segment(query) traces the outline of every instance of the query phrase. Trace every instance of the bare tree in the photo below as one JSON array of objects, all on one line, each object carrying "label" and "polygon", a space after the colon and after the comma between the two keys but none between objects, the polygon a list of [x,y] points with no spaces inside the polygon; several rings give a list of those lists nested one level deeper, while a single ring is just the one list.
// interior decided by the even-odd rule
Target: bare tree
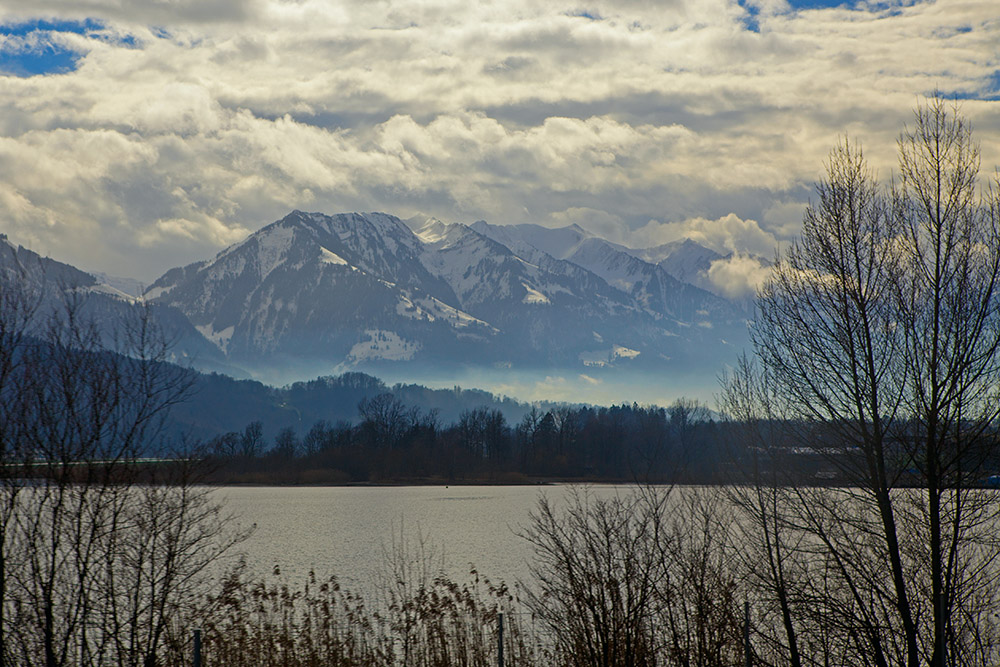
[{"label": "bare tree", "polygon": [[788,487],[797,481],[791,477],[785,449],[787,414],[766,373],[744,355],[739,360],[735,369],[722,377],[723,390],[718,401],[732,429],[733,437],[729,475],[725,492],[736,512],[732,554],[739,561],[747,590],[757,592],[766,603],[756,605],[764,627],[757,630],[765,640],[757,651],[769,656],[769,663],[802,667],[802,658],[799,646],[802,629],[796,602],[803,597],[796,586],[798,538],[784,510],[790,503]]},{"label": "bare tree", "polygon": [[732,567],[730,538],[731,516],[725,496],[714,488],[637,487],[628,493],[602,498],[581,490],[571,491],[563,508],[556,508],[543,496],[523,536],[533,544],[536,555],[530,566],[534,581],[525,585],[525,604],[545,626],[545,637],[550,647],[549,664],[591,666],[687,665],[693,667],[721,667],[739,664],[742,658],[739,624],[736,618],[740,590],[736,567]]},{"label": "bare tree", "polygon": [[[231,531],[204,490],[197,488],[185,457],[157,463],[142,457],[164,454],[164,428],[169,409],[190,394],[191,373],[166,362],[169,345],[144,307],[136,307],[112,330],[85,315],[85,297],[71,291],[59,305],[49,308],[27,328],[21,326],[17,309],[0,309],[0,327],[21,327],[21,339],[5,338],[2,357],[15,360],[1,390],[16,389],[15,399],[4,407],[4,452],[19,452],[20,460],[10,475],[4,469],[3,572],[13,559],[17,566],[3,582],[1,636],[5,665],[154,665],[171,620],[194,595],[193,584],[205,568],[241,536]],[[0,293],[20,287],[8,282]],[[172,465],[169,479],[158,479]]]},{"label": "bare tree", "polygon": [[894,193],[895,212],[903,229],[902,257],[906,268],[898,299],[905,344],[903,357],[908,371],[905,409],[915,422],[908,454],[920,475],[926,498],[933,624],[933,644],[921,648],[932,655],[931,665],[944,665],[946,645],[958,650],[951,618],[956,601],[964,596],[963,554],[983,521],[996,518],[995,503],[976,488],[985,452],[996,443],[994,424],[1000,413],[1000,234],[1000,202],[994,189],[982,199],[977,191],[980,158],[969,123],[939,99],[917,110],[913,128],[907,128],[899,139],[900,178]]},{"label": "bare tree", "polygon": [[567,506],[560,512],[543,496],[522,536],[534,545],[535,557],[530,567],[535,583],[526,590],[526,605],[547,627],[554,649],[553,664],[612,667],[656,665],[652,626],[661,561],[656,547],[664,521],[666,495],[656,495],[654,502],[638,494],[603,500],[575,490],[570,493]]},{"label": "bare tree", "polygon": [[[15,287],[24,277],[23,275],[0,275],[0,667],[16,664],[6,629],[18,620],[10,615],[9,591],[11,575],[22,566],[25,551],[16,538],[18,512],[26,464],[31,462],[23,429],[25,361],[30,338],[29,334],[40,303],[40,296],[27,289]],[[8,251],[8,246],[0,240],[0,251]]]},{"label": "bare tree", "polygon": [[362,422],[360,427],[369,446],[374,447],[391,449],[397,447],[410,424],[410,419],[404,404],[391,393],[385,392],[372,397],[363,398],[359,403],[358,409]]},{"label": "bare tree", "polygon": [[[786,536],[769,545],[772,560],[781,545],[795,545],[776,562],[792,562],[808,571],[799,604],[789,600],[782,614],[798,609],[798,622],[827,632],[822,642],[859,664],[944,666],[946,654],[966,664],[988,664],[996,647],[986,645],[970,619],[983,620],[983,598],[971,592],[997,589],[997,552],[991,536],[1000,517],[993,496],[977,488],[987,453],[996,446],[997,388],[1000,384],[1000,315],[997,282],[1000,277],[1000,232],[996,189],[977,192],[979,161],[968,123],[939,99],[916,110],[915,125],[900,136],[900,177],[890,190],[880,186],[858,147],[846,142],[831,153],[826,179],[817,186],[819,200],[806,211],[801,239],[781,257],[760,295],[751,339],[767,384],[796,443],[823,455],[850,483],[843,489],[798,488],[761,497],[746,505],[761,513],[758,528]],[[740,401],[761,402],[749,373],[731,376],[727,407],[740,407]],[[794,592],[784,575],[771,575],[775,591]],[[765,418],[767,411],[743,405],[743,416]],[[790,648],[803,643],[792,641],[794,623],[785,622]]]}]

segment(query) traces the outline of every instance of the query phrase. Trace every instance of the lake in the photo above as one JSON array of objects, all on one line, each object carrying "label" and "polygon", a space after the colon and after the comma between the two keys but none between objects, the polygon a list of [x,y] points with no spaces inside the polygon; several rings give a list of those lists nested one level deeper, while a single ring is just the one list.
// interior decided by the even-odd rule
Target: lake
[{"label": "lake", "polygon": [[[256,531],[241,547],[253,572],[264,574],[277,564],[290,583],[300,584],[312,568],[318,576],[333,574],[348,588],[362,592],[372,586],[378,574],[383,572],[394,544],[405,543],[411,555],[415,553],[422,538],[426,552],[434,555],[436,564],[443,561],[444,572],[458,582],[466,582],[471,564],[493,581],[503,580],[510,585],[528,576],[526,564],[532,554],[532,547],[515,533],[530,523],[530,514],[542,493],[557,503],[571,488],[568,484],[539,486],[447,486],[357,487],[224,487],[215,492],[229,511],[239,515],[245,525],[256,524]],[[626,487],[588,486],[596,496],[627,492]]]}]

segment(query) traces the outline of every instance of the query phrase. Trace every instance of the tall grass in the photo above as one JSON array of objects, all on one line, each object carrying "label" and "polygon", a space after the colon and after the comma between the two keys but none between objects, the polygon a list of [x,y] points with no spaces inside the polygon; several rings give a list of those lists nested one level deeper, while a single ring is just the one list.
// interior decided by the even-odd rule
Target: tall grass
[{"label": "tall grass", "polygon": [[[187,628],[198,626],[203,630],[202,663],[203,667],[436,667],[455,666],[484,667],[497,665],[498,614],[504,613],[504,665],[536,665],[534,643],[522,624],[517,601],[505,584],[495,584],[473,571],[468,582],[460,584],[441,574],[421,583],[395,579],[371,601],[342,587],[336,576],[320,578],[313,572],[297,585],[283,578],[277,568],[270,576],[251,575],[242,563],[223,577],[218,592],[206,597],[203,606],[188,619]],[[190,665],[191,638],[175,632],[166,665]]]}]

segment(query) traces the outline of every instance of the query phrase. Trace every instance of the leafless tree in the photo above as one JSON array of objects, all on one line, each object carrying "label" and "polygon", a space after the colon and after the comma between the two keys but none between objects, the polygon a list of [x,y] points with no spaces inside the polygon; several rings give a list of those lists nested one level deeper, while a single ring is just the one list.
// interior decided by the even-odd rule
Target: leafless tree
[{"label": "leafless tree", "polygon": [[360,427],[365,436],[367,442],[371,447],[388,448],[393,449],[398,445],[410,423],[409,415],[404,404],[391,393],[385,392],[375,396],[362,399],[359,403],[358,409],[362,422]]},{"label": "leafless tree", "polygon": [[660,496],[652,503],[642,496],[634,495],[602,499],[574,489],[569,495],[566,507],[560,511],[543,496],[523,537],[533,544],[536,554],[530,566],[534,581],[527,591],[526,604],[548,629],[554,649],[554,664],[598,666],[653,665],[655,661],[652,627],[660,560],[656,547],[664,524],[665,496]]},{"label": "leafless tree", "polygon": [[976,488],[985,455],[995,443],[995,420],[1000,414],[1000,267],[1000,200],[995,189],[982,198],[978,192],[979,154],[969,123],[939,99],[917,110],[913,127],[907,128],[899,139],[900,179],[894,191],[894,214],[900,219],[904,237],[901,252],[905,269],[898,300],[908,374],[904,408],[915,422],[907,453],[920,474],[926,499],[926,527],[929,534],[930,590],[933,625],[933,643],[920,648],[932,655],[931,664],[944,665],[942,652],[949,643],[956,658],[966,659],[956,641],[960,626],[951,619],[969,584],[964,554],[975,542],[975,536],[997,516],[994,501]]},{"label": "leafless tree", "polygon": [[[16,538],[17,526],[15,521],[20,502],[25,465],[30,459],[26,446],[23,413],[25,408],[22,382],[26,375],[25,369],[26,353],[30,340],[30,332],[40,304],[40,295],[26,288],[14,288],[25,277],[15,272],[11,275],[0,275],[0,486],[0,586],[0,667],[16,664],[6,629],[15,620],[10,614],[11,607],[9,594],[11,577],[22,565],[26,552]],[[0,251],[7,251],[7,245],[0,243]]]},{"label": "leafless tree", "polygon": [[739,664],[742,657],[737,613],[739,593],[737,570],[730,565],[730,513],[724,496],[714,488],[636,487],[627,493],[602,498],[583,490],[570,491],[563,507],[556,507],[543,497],[522,536],[534,545],[535,557],[531,564],[532,581],[525,584],[525,604],[544,625],[551,649],[550,664],[600,667],[654,665],[723,666]]},{"label": "leafless tree", "polygon": [[737,515],[731,526],[734,533],[732,555],[739,561],[747,590],[757,593],[758,632],[765,641],[758,643],[758,652],[768,656],[767,662],[799,667],[803,664],[799,646],[802,629],[796,602],[802,598],[796,580],[799,573],[796,531],[791,527],[785,509],[790,503],[788,487],[796,482],[789,474],[786,451],[787,412],[764,371],[744,354],[734,369],[722,378],[723,390],[719,398],[723,413],[731,426],[734,440],[730,454],[732,464],[724,490]]},{"label": "leafless tree", "polygon": [[[230,529],[193,475],[184,457],[155,464],[142,457],[163,454],[165,421],[170,408],[190,394],[192,374],[166,362],[169,344],[142,305],[126,311],[125,320],[112,329],[86,316],[86,296],[70,291],[55,306],[44,303],[29,327],[22,326],[18,309],[0,309],[0,331],[20,328],[22,337],[4,337],[2,358],[14,359],[1,390],[17,390],[13,400],[4,407],[4,453],[18,452],[20,461],[4,471],[3,562],[1,643],[5,664],[58,666],[69,665],[154,665],[171,623],[194,594],[193,585],[208,565],[242,536]],[[20,289],[12,280],[4,284],[0,294]]]},{"label": "leafless tree", "polygon": [[[759,409],[761,377],[780,405],[783,424],[794,429],[793,442],[821,454],[850,481],[846,488],[793,487],[787,492],[772,491],[745,505],[761,512],[756,525],[778,539],[769,543],[774,591],[798,592],[800,601],[789,600],[782,614],[798,616],[785,623],[789,647],[803,649],[805,640],[791,641],[796,622],[815,639],[820,628],[828,656],[831,646],[856,664],[945,666],[945,658],[965,664],[990,664],[997,646],[986,646],[982,592],[997,590],[997,552],[992,536],[999,518],[993,494],[978,488],[988,453],[995,449],[1000,379],[1000,315],[997,282],[1000,277],[1000,213],[996,187],[978,191],[979,155],[967,121],[939,98],[916,110],[914,125],[899,138],[900,176],[890,189],[881,186],[856,145],[846,142],[831,153],[826,179],[818,185],[818,202],[807,209],[801,238],[780,258],[759,296],[751,335],[762,376],[739,372],[731,377],[725,407],[741,407],[744,418],[766,419],[768,411]],[[773,565],[790,562],[808,571],[799,590]]]}]

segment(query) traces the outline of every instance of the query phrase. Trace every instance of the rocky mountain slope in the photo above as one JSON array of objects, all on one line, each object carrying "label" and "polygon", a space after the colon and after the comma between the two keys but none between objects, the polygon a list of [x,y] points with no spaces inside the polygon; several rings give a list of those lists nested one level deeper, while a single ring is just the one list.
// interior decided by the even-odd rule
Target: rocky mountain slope
[{"label": "rocky mountain slope", "polygon": [[146,290],[146,298],[178,309],[233,362],[252,370],[267,365],[312,368],[316,373],[354,369],[376,370],[389,366],[454,365],[520,369],[622,367],[686,370],[732,356],[745,335],[745,311],[723,299],[677,279],[662,268],[575,226],[552,231],[539,227],[448,224],[435,220],[405,222],[383,213],[327,215],[295,211],[207,260],[169,271]]},{"label": "rocky mountain slope", "polygon": [[[113,286],[100,281],[96,276],[64,263],[39,255],[31,250],[11,243],[5,235],[0,234],[0,285],[20,291],[31,306],[32,317],[29,331],[43,336],[53,311],[63,313],[71,306],[83,322],[91,322],[97,325],[106,345],[111,349],[119,349],[123,325],[128,322],[135,322],[144,313],[144,305],[141,301]],[[154,304],[146,311],[152,322],[172,344],[170,360],[185,365],[194,364],[206,370],[225,372],[239,376],[244,374],[227,363],[224,355],[197,331],[182,312],[166,304]]]}]

